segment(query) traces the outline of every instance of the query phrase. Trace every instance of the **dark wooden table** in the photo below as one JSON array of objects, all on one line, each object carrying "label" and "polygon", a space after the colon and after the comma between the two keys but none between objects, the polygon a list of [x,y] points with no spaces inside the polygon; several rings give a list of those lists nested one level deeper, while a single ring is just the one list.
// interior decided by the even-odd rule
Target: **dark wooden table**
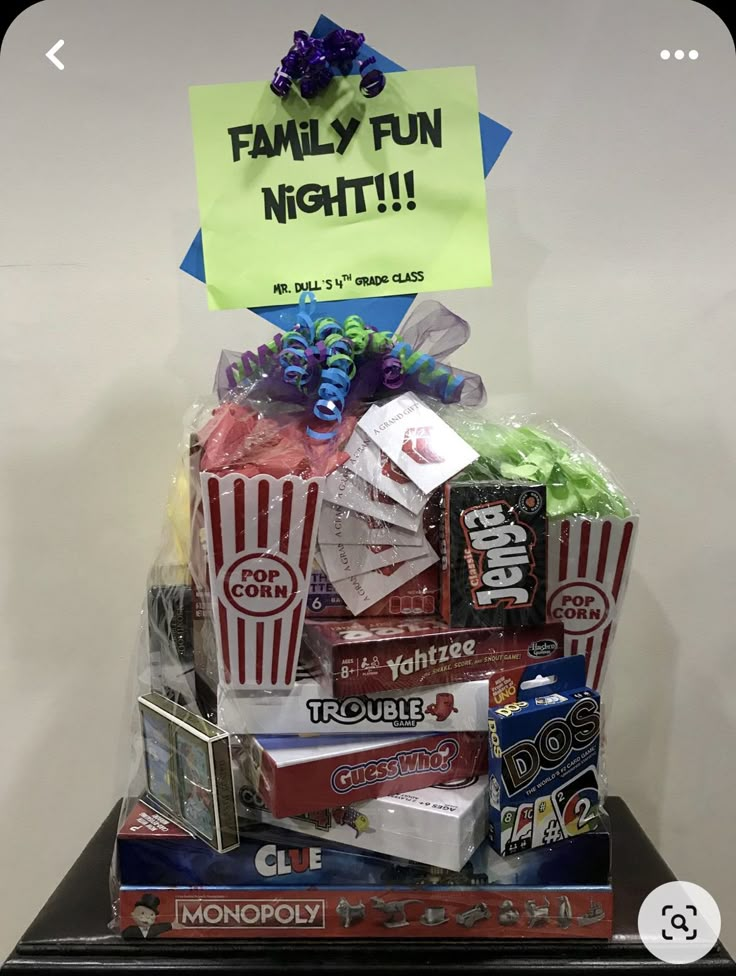
[{"label": "dark wooden table", "polygon": [[[110,929],[108,874],[117,821],[117,808],[112,811],[15,948],[2,969],[5,976],[27,973],[55,973],[71,976],[102,973],[171,974],[246,972],[251,976],[262,974],[369,974],[457,973],[471,971],[501,973],[622,972],[676,970],[649,955],[637,935],[637,914],[644,897],[656,886],[675,878],[652,845],[621,798],[613,797],[608,801],[613,833],[614,937],[610,943],[581,940],[531,941],[434,940],[430,942],[398,940],[242,940],[214,941],[192,940],[125,942]],[[680,970],[736,974],[736,965],[720,944],[706,958]]]}]

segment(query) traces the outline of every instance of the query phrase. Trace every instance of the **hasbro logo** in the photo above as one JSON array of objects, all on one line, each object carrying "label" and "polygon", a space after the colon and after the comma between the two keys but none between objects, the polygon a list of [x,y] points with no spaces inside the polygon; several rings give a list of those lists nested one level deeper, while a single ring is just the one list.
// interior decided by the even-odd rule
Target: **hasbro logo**
[{"label": "hasbro logo", "polygon": [[532,643],[527,650],[530,657],[537,658],[542,658],[550,655],[557,651],[558,645],[556,641],[551,639],[543,639]]}]

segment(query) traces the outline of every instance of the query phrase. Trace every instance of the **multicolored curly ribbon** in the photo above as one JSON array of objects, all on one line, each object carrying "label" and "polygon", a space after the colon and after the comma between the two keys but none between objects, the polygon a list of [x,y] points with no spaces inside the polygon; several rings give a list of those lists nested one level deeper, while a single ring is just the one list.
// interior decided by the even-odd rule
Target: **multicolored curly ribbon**
[{"label": "multicolored curly ribbon", "polygon": [[342,324],[330,317],[316,317],[317,301],[313,292],[305,292],[300,295],[296,323],[292,329],[259,347],[257,353],[247,352],[226,368],[225,374],[229,389],[233,389],[259,372],[261,376],[278,374],[285,383],[293,386],[308,399],[314,398],[313,414],[320,424],[306,428],[310,437],[324,442],[333,438],[343,417],[345,406],[353,381],[363,367],[370,363],[380,363],[380,384],[386,389],[397,390],[410,378],[429,394],[445,402],[456,402],[467,375],[440,363],[429,354],[416,350],[405,340],[398,339],[388,332],[378,332],[355,314],[349,315]]},{"label": "multicolored curly ribbon", "polygon": [[249,351],[242,354],[236,362],[230,364],[226,369],[227,382],[232,390],[257,372],[264,374],[271,369],[281,350],[282,340],[281,334],[277,334],[272,340],[258,347],[257,354]]},{"label": "multicolored curly ribbon", "polygon": [[407,343],[399,340],[394,346],[393,355],[398,358],[404,372],[408,375],[416,375],[419,381],[439,398],[446,402],[452,400],[464,381],[464,376],[456,375],[450,367],[440,364],[430,355],[416,351]]}]

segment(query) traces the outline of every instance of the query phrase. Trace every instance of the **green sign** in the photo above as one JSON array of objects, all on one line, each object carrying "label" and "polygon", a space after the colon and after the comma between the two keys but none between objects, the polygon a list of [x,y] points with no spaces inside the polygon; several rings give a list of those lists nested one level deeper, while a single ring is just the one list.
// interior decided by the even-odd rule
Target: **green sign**
[{"label": "green sign", "polygon": [[485,190],[474,67],[389,73],[385,90],[370,101],[359,94],[359,77],[336,78],[314,101],[303,100],[295,90],[283,101],[264,82],[192,87],[190,96],[209,306],[216,309],[287,304],[305,290],[315,291],[318,298],[339,299],[477,287],[491,285]]}]

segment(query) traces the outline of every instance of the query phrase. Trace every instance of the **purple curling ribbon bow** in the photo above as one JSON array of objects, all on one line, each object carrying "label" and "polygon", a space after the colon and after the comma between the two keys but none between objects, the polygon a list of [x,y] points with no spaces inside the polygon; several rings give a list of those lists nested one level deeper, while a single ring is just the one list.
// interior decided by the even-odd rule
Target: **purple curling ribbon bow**
[{"label": "purple curling ribbon bow", "polygon": [[[301,30],[295,31],[292,46],[282,60],[274,75],[271,85],[272,92],[283,99],[288,95],[294,83],[298,82],[301,95],[306,99],[313,98],[328,86],[335,72],[348,75],[365,40],[364,34],[336,27],[323,38],[314,37]],[[365,97],[371,98],[381,93],[386,83],[385,75],[380,70],[375,68],[365,74],[365,69],[376,62],[374,56],[358,62],[361,75],[360,90]]]}]

